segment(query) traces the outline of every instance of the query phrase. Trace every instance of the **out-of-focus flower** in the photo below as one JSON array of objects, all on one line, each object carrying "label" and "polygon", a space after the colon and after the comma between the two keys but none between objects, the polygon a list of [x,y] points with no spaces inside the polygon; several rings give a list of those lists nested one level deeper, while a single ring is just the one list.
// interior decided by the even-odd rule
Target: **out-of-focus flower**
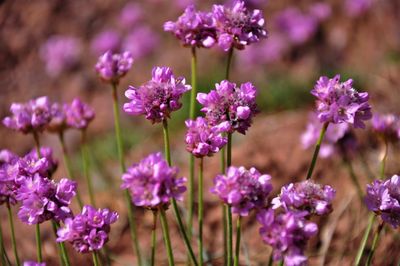
[{"label": "out-of-focus flower", "polygon": [[368,102],[369,96],[367,92],[358,93],[353,87],[353,80],[351,79],[344,82],[340,82],[340,75],[336,75],[334,78],[330,79],[324,76],[319,79],[311,93],[313,95],[317,98],[317,112],[319,120],[323,123],[327,122],[336,124],[341,123],[347,123],[351,124],[356,128],[365,128],[364,120],[368,120],[372,118],[371,106]]},{"label": "out-of-focus flower", "polygon": [[82,130],[87,128],[90,122],[94,119],[95,115],[94,109],[90,107],[90,106],[85,103],[84,103],[77,98],[76,97],[68,107],[66,111],[66,118],[68,126],[72,128],[80,129]]},{"label": "out-of-focus flower", "polygon": [[318,215],[322,215],[329,214],[332,210],[332,200],[334,199],[336,192],[331,186],[327,185],[322,185],[314,183],[312,180],[308,180],[296,183],[291,183],[281,188],[281,193],[277,197],[272,200],[273,209],[278,209],[276,208],[283,207],[287,211],[294,211],[307,212],[309,216],[315,214]]},{"label": "out-of-focus flower", "polygon": [[86,253],[92,251],[100,250],[108,240],[108,235],[110,231],[110,225],[114,223],[118,220],[119,216],[118,214],[107,209],[99,209],[97,210],[91,206],[87,205],[82,208],[82,213],[70,218],[67,218],[64,222],[64,227],[61,227],[57,232],[58,237],[56,242],[70,242],[73,246],[75,250],[81,253]]},{"label": "out-of-focus flower", "polygon": [[98,61],[95,67],[96,72],[103,81],[117,84],[119,81],[131,68],[134,60],[130,52],[124,52],[121,54],[114,54],[110,51],[107,51],[106,53],[99,57]]},{"label": "out-of-focus flower", "polygon": [[367,185],[367,191],[365,199],[365,202],[369,210],[373,211],[378,215],[380,215],[383,221],[389,224],[395,229],[400,226],[400,177],[397,175],[395,175],[390,178],[384,181],[380,180],[376,180],[371,184]]},{"label": "out-of-focus flower", "polygon": [[309,8],[309,13],[315,18],[320,21],[323,21],[330,17],[332,12],[331,6],[328,3],[319,2],[312,4]]},{"label": "out-of-focus flower", "polygon": [[273,209],[269,209],[258,212],[257,219],[261,225],[260,234],[264,242],[273,248],[273,260],[278,261],[283,260],[285,265],[290,266],[296,266],[305,265],[307,261],[307,258],[304,253],[308,240],[318,233],[318,228],[315,223],[307,221],[306,218],[307,212],[292,212],[276,213]]},{"label": "out-of-focus flower", "polygon": [[241,50],[245,48],[245,46],[260,41],[260,39],[267,37],[267,32],[264,27],[265,21],[261,11],[257,9],[253,10],[248,10],[245,5],[245,1],[237,0],[230,7],[222,5],[214,5],[212,12],[216,21],[218,40],[218,44],[225,52],[232,48],[236,48]]},{"label": "out-of-focus flower", "polygon": [[119,18],[119,22],[122,27],[128,29],[132,28],[141,18],[143,14],[143,11],[140,5],[140,4],[133,2],[128,2],[123,8],[120,13]]},{"label": "out-of-focus flower", "polygon": [[43,96],[29,101],[25,103],[12,103],[10,110],[12,115],[3,119],[3,124],[7,127],[26,134],[34,132],[39,132],[43,130],[51,120],[51,106],[48,97]]},{"label": "out-of-focus flower", "polygon": [[184,13],[180,16],[176,22],[169,21],[164,24],[164,30],[172,33],[179,39],[184,46],[193,47],[199,47],[210,48],[216,43],[217,33],[216,34],[215,20],[212,14],[198,11],[195,9],[194,5],[190,5],[185,9]]},{"label": "out-of-focus flower", "polygon": [[33,261],[25,261],[23,264],[23,266],[46,266],[46,263],[44,262],[41,263]]},{"label": "out-of-focus flower", "polygon": [[[252,119],[258,112],[256,102],[257,89],[249,82],[241,84],[239,88],[235,83],[224,80],[219,84],[216,84],[216,89],[209,92],[208,94],[204,93],[198,93],[197,98],[198,102],[204,107],[200,110],[206,114],[206,118],[211,125],[223,125],[226,127],[222,130],[232,133],[236,131],[244,135],[252,123]],[[222,123],[224,122],[230,122],[228,123]]]},{"label": "out-of-focus flower", "polygon": [[171,112],[175,111],[181,108],[182,104],[180,100],[183,94],[187,91],[191,89],[191,85],[186,85],[184,77],[175,77],[171,68],[167,67],[154,67],[152,71],[152,79],[137,88],[130,86],[125,93],[126,97],[132,101],[124,104],[123,108],[126,113],[133,115],[143,115],[153,123],[161,122],[170,117]]},{"label": "out-of-focus flower", "polygon": [[164,208],[168,206],[171,199],[174,198],[178,200],[182,200],[182,195],[186,190],[185,184],[186,178],[182,177],[178,178],[178,167],[170,167],[163,157],[161,153],[154,153],[146,157],[137,164],[133,164],[122,177],[123,183],[121,188],[128,189],[132,197],[132,201],[134,205],[155,209],[159,207]]},{"label": "out-of-focus flower", "polygon": [[234,167],[232,166],[227,169],[226,175],[217,175],[214,180],[214,185],[211,192],[219,196],[222,201],[232,207],[232,212],[240,215],[241,216],[247,216],[252,209],[261,209],[267,206],[269,193],[272,191],[272,186],[270,182],[271,176],[265,174],[263,175],[253,167],[248,170],[243,167]]},{"label": "out-of-focus flower", "polygon": [[53,133],[60,133],[66,130],[68,127],[66,119],[66,111],[68,107],[67,104],[55,103],[54,102],[51,106],[51,119],[48,125],[47,124],[46,130]]},{"label": "out-of-focus flower", "polygon": [[378,114],[374,114],[373,118],[372,119],[372,127],[374,131],[378,133],[383,135],[387,140],[395,141],[400,139],[400,120],[399,116],[392,114],[384,114],[386,115]]},{"label": "out-of-focus flower", "polygon": [[[186,120],[185,123],[187,128],[187,132],[185,138],[186,145],[186,149],[195,156],[200,158],[206,156],[211,156],[219,151],[227,142],[227,138],[222,136],[221,128],[226,127],[223,125],[211,126],[206,119],[197,116],[196,120]],[[222,123],[228,123],[227,121]]]},{"label": "out-of-focus flower", "polygon": [[119,52],[119,51],[121,44],[121,38],[120,34],[116,31],[112,29],[108,29],[101,32],[97,34],[91,42],[91,49],[96,56],[103,54],[108,51],[112,53],[114,53]]},{"label": "out-of-focus flower", "polygon": [[62,72],[67,70],[75,65],[79,60],[81,52],[81,44],[78,38],[67,36],[58,35],[50,37],[41,47],[40,50],[40,55],[42,59],[46,64],[46,73],[52,77],[58,77]]},{"label": "out-of-focus flower", "polygon": [[345,0],[344,9],[348,16],[355,17],[362,15],[371,8],[372,4],[372,0]]},{"label": "out-of-focus flower", "polygon": [[133,58],[138,59],[142,58],[152,53],[158,44],[159,42],[159,37],[150,27],[146,26],[138,26],[128,33],[124,40],[122,44],[122,49],[126,51],[130,52]]}]

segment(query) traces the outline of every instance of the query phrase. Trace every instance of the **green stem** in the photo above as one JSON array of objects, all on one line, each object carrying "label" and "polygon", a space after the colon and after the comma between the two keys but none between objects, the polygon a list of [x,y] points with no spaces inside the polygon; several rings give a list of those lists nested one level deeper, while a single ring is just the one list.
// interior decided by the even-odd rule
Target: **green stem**
[{"label": "green stem", "polygon": [[[228,255],[227,248],[227,215],[226,217],[227,211],[227,206],[224,204],[222,204],[222,213],[223,233],[223,247],[224,261],[224,265],[228,265],[227,256]],[[226,148],[224,147],[223,147],[220,152],[220,159],[221,173],[224,174],[225,174],[226,168],[226,159],[225,152]]]},{"label": "green stem", "polygon": [[3,236],[1,222],[0,224],[0,245],[1,265],[6,265],[6,256],[5,252]]},{"label": "green stem", "polygon": [[371,249],[366,263],[367,266],[371,265],[372,259],[377,246],[377,244],[379,240],[382,230],[384,226],[384,222],[381,222],[378,227],[374,237]]},{"label": "green stem", "polygon": [[389,150],[388,141],[387,139],[384,135],[383,139],[384,137],[384,155],[381,162],[380,175],[380,176],[382,180],[385,176],[385,170],[386,162],[388,154],[388,148]]},{"label": "green stem", "polygon": [[279,263],[278,265],[280,266],[284,266],[284,260],[282,259]]},{"label": "green stem", "polygon": [[307,175],[307,180],[311,178],[318,156],[321,144],[327,129],[329,124],[329,122],[325,122],[321,130],[320,135],[316,144],[310,167],[309,168]]},{"label": "green stem", "polygon": [[[188,237],[186,233],[185,227],[182,221],[182,220],[177,203],[175,199],[176,198],[172,198],[172,203],[175,216],[182,236],[186,247],[188,251],[192,261],[194,265],[198,265],[197,261],[196,259],[192,248]],[[163,126],[164,146],[164,150],[166,159],[170,167],[172,164],[171,160],[169,134],[168,125],[168,124],[167,120],[163,120]]]},{"label": "green stem", "polygon": [[272,254],[270,254],[267,266],[272,266],[273,264],[273,252],[270,253]]},{"label": "green stem", "polygon": [[227,151],[227,160],[226,158],[227,164],[226,162],[227,167],[230,167],[231,166],[232,158],[232,133],[228,133]]},{"label": "green stem", "polygon": [[227,265],[232,265],[233,247],[233,231],[232,220],[232,216],[231,207],[229,206],[227,206],[227,231],[228,235],[227,240],[227,252],[228,250],[227,259]]},{"label": "green stem", "polygon": [[[126,171],[124,159],[123,141],[122,139],[120,125],[120,119],[118,98],[117,89],[117,84],[112,82],[113,111],[114,117],[115,136],[117,144],[117,148],[120,165],[121,171],[123,173]],[[141,253],[138,241],[137,234],[136,225],[134,221],[134,210],[129,192],[125,190],[124,194],[126,202],[128,209],[128,219],[129,223],[132,242],[132,247],[137,256],[137,262],[139,266],[143,265],[142,264],[142,260]]]},{"label": "green stem", "polygon": [[240,249],[241,233],[241,222],[242,216],[241,218],[240,214],[237,220],[236,231],[236,244],[235,251],[234,266],[238,266],[239,264]]},{"label": "green stem", "polygon": [[[37,259],[38,263],[41,263],[43,261],[42,256],[41,242],[40,229],[40,224],[36,224],[35,227],[36,246]],[[34,138],[37,155],[38,158],[41,158],[40,145],[40,141],[37,132],[34,132],[33,135]]]},{"label": "green stem", "polygon": [[231,48],[228,52],[227,62],[225,74],[225,79],[228,80],[229,80],[230,76],[230,70],[232,61],[233,53],[233,48]]},{"label": "green stem", "polygon": [[199,163],[199,172],[198,191],[199,189],[198,196],[198,205],[199,203],[198,210],[198,220],[199,234],[198,239],[199,237],[199,242],[198,246],[199,250],[198,257],[199,255],[199,265],[203,265],[203,158],[200,158]]},{"label": "green stem", "polygon": [[374,214],[370,214],[367,227],[365,231],[362,239],[361,244],[358,250],[357,255],[355,260],[354,265],[357,266],[360,264],[362,256],[364,252],[365,247],[368,240],[369,235],[376,217]]},{"label": "green stem", "polygon": [[89,194],[90,202],[93,207],[96,207],[96,204],[93,189],[93,184],[91,176],[89,172],[89,159],[87,146],[86,139],[86,129],[81,130],[81,154],[83,162],[83,170],[87,185]]},{"label": "green stem", "polygon": [[[65,266],[70,266],[70,263],[66,248],[64,242],[60,242],[58,243],[61,259],[61,260]],[[54,232],[57,238],[57,231],[59,227],[59,224],[57,222],[53,221],[52,220],[52,224]]]},{"label": "green stem", "polygon": [[356,175],[351,161],[344,158],[343,157],[343,161],[346,166],[348,169],[351,179],[353,183],[356,188],[358,195],[361,201],[363,201],[364,198],[363,191],[359,182],[358,179],[357,175]]},{"label": "green stem", "polygon": [[94,251],[92,253],[93,262],[94,266],[100,266],[100,265],[97,253],[98,252]]},{"label": "green stem", "polygon": [[[68,177],[73,180],[75,180],[74,176],[72,172],[71,162],[69,157],[67,148],[65,144],[64,135],[62,132],[59,135],[59,140],[62,148],[64,165],[65,165],[67,172]],[[83,206],[83,202],[79,192],[79,190],[77,190],[76,193],[76,197],[80,208],[82,209]]]},{"label": "green stem", "polygon": [[169,233],[168,224],[165,212],[165,211],[162,207],[158,210],[160,210],[160,215],[162,228],[164,239],[165,245],[167,250],[168,260],[169,266],[174,266],[174,260]]},{"label": "green stem", "polygon": [[156,242],[156,238],[157,220],[158,212],[157,210],[153,210],[153,225],[152,229],[151,244],[151,261],[150,265],[153,266],[155,265],[155,260]]},{"label": "green stem", "polygon": [[196,49],[194,46],[191,51],[192,51],[191,64],[191,87],[192,85],[190,100],[190,111],[189,115],[190,119],[194,119],[195,118],[196,106],[197,86],[197,64]]},{"label": "green stem", "polygon": [[19,266],[20,264],[20,262],[17,249],[15,234],[14,226],[13,217],[11,209],[9,202],[7,202],[8,218],[10,226],[11,234],[12,246],[15,259],[16,265]]}]

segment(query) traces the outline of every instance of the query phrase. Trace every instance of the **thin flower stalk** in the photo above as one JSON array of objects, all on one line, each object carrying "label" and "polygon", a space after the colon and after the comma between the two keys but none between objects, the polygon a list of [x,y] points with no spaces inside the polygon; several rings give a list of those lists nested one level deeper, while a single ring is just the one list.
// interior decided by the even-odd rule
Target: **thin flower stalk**
[{"label": "thin flower stalk", "polygon": [[203,218],[204,214],[203,205],[203,189],[204,191],[203,184],[203,167],[204,165],[203,158],[199,158],[199,167],[198,192],[198,201],[199,205],[198,210],[198,217],[199,237],[198,235],[199,240],[198,244],[199,252],[198,254],[199,258],[199,264],[203,266]]},{"label": "thin flower stalk", "polygon": [[0,254],[1,258],[0,258],[2,265],[6,265],[6,256],[5,252],[3,236],[1,223],[0,225]]},{"label": "thin flower stalk", "polygon": [[[37,260],[40,264],[43,261],[42,256],[41,242],[40,225],[38,222],[35,226],[36,247],[37,259]],[[40,147],[40,143],[38,134],[35,132],[33,132],[33,136],[34,138],[37,155],[38,158],[41,158]]]},{"label": "thin flower stalk", "polygon": [[12,211],[9,203],[7,202],[8,219],[9,221],[11,234],[12,246],[13,251],[16,265],[19,266],[20,264],[20,262],[18,254],[16,241],[15,234],[13,218]]},{"label": "thin flower stalk", "polygon": [[155,259],[156,243],[157,237],[156,239],[157,233],[157,222],[158,212],[157,210],[153,210],[153,224],[152,228],[151,245],[151,254],[150,265],[153,266],[155,265]]},{"label": "thin flower stalk", "polygon": [[[65,245],[63,242],[59,242],[58,245],[59,251],[60,255],[59,253],[61,259],[62,265],[69,266],[70,266],[70,263],[66,248],[65,249]],[[57,238],[57,231],[59,227],[60,227],[58,223],[54,221],[52,221],[52,224],[54,232]]]},{"label": "thin flower stalk", "polygon": [[307,180],[311,178],[312,176],[315,165],[318,158],[318,156],[321,144],[327,129],[329,124],[329,122],[325,122],[321,130],[320,135],[316,144],[312,159],[307,175]]},{"label": "thin flower stalk", "polygon": [[100,266],[100,264],[97,252],[95,251],[92,252],[92,257],[94,266]]},{"label": "thin flower stalk", "polygon": [[366,265],[369,266],[371,265],[372,259],[374,254],[377,247],[378,242],[382,231],[383,231],[384,226],[384,222],[381,222],[378,227],[374,237],[371,249],[369,253],[369,255],[367,259]]},{"label": "thin flower stalk", "polygon": [[241,226],[242,216],[239,216],[237,220],[236,231],[236,240],[235,253],[234,262],[234,266],[239,266],[240,249],[241,233]]},{"label": "thin flower stalk", "polygon": [[160,208],[160,216],[163,234],[164,236],[164,240],[167,251],[168,258],[168,262],[169,266],[175,266],[171,243],[169,232],[168,224],[165,211],[163,208]]}]

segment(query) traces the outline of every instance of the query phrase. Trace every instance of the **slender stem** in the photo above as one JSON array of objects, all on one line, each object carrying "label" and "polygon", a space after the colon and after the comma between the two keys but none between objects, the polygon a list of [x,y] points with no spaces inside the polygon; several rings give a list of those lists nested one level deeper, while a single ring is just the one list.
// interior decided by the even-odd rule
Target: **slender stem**
[{"label": "slender stem", "polygon": [[[223,233],[223,247],[224,261],[224,265],[228,265],[227,258],[227,215],[226,217],[227,211],[227,206],[224,204],[222,204],[222,213]],[[224,174],[225,174],[226,168],[226,159],[225,152],[226,148],[224,147],[223,147],[220,152],[220,161],[221,173]]]},{"label": "slender stem", "polygon": [[327,129],[329,124],[329,122],[325,122],[321,130],[319,138],[316,144],[310,167],[309,168],[307,175],[307,180],[311,178],[318,156],[321,144]]},{"label": "slender stem", "polygon": [[171,157],[170,146],[169,131],[168,127],[168,123],[166,119],[164,119],[163,122],[163,128],[164,146],[164,150],[166,159],[170,167],[172,164]]},{"label": "slender stem", "polygon": [[[73,180],[75,180],[74,176],[72,172],[71,162],[69,157],[67,148],[65,144],[64,135],[65,134],[61,133],[59,135],[59,140],[62,148],[64,165],[65,165],[67,172],[68,177]],[[78,189],[77,190],[76,197],[80,208],[82,209],[83,205],[83,202]]]},{"label": "slender stem", "polygon": [[378,227],[374,237],[371,249],[366,263],[367,266],[371,265],[372,259],[376,249],[382,230],[384,226],[384,222],[381,222]]},{"label": "slender stem", "polygon": [[382,180],[385,176],[385,170],[386,162],[388,154],[388,149],[389,149],[387,137],[383,136],[384,142],[384,154],[381,163],[380,172],[380,176]]},{"label": "slender stem", "polygon": [[86,129],[81,130],[81,154],[83,162],[83,170],[87,185],[89,194],[90,202],[92,206],[96,207],[95,196],[94,198],[93,188],[93,184],[91,176],[89,172],[89,159],[87,146],[86,137]]},{"label": "slender stem", "polygon": [[357,254],[354,264],[356,266],[357,266],[360,264],[362,256],[364,252],[365,247],[368,240],[369,235],[376,217],[374,214],[370,214],[369,216],[368,223],[367,227],[365,231],[359,248]]},{"label": "slender stem", "polygon": [[190,111],[189,115],[190,119],[194,119],[196,110],[196,106],[197,86],[197,62],[196,49],[194,46],[191,51],[192,51],[191,64],[191,82],[192,90],[191,88],[190,107]]},{"label": "slender stem", "polygon": [[227,62],[225,75],[225,79],[228,80],[229,80],[230,74],[230,70],[232,61],[233,53],[233,48],[231,48],[228,52]]},{"label": "slender stem", "polygon": [[153,223],[151,241],[151,261],[150,265],[153,266],[155,265],[155,260],[156,242],[156,238],[157,220],[158,212],[157,210],[153,210]]},{"label": "slender stem", "polygon": [[94,266],[100,266],[100,265],[97,252],[95,251],[93,251],[92,254],[93,262]]},{"label": "slender stem", "polygon": [[360,184],[358,180],[357,174],[356,176],[351,160],[346,160],[348,159],[343,158],[343,162],[346,166],[348,169],[351,179],[353,183],[356,188],[358,195],[361,201],[363,201],[364,197],[364,194]]},{"label": "slender stem", "polygon": [[[121,171],[123,174],[126,170],[124,159],[123,141],[122,139],[120,125],[120,119],[118,98],[117,89],[117,84],[112,82],[113,109],[114,118],[115,136],[116,138],[118,155],[120,164]],[[143,265],[142,264],[142,258],[137,236],[136,224],[134,221],[134,208],[131,202],[131,198],[129,192],[125,189],[124,195],[128,209],[128,219],[129,223],[132,242],[132,247],[137,257],[137,262],[139,266]]]},{"label": "slender stem", "polygon": [[168,260],[169,266],[174,266],[174,260],[171,243],[169,233],[168,224],[165,211],[163,208],[160,208],[160,215],[162,228],[164,239],[165,245],[167,250]]},{"label": "slender stem", "polygon": [[282,259],[279,263],[278,265],[280,266],[284,266],[284,260]]},{"label": "slender stem", "polygon": [[236,231],[236,243],[235,252],[234,265],[237,266],[239,265],[240,248],[241,234],[241,222],[242,216],[241,218],[240,214],[237,220]]},{"label": "slender stem", "polygon": [[[36,224],[35,227],[36,246],[37,259],[38,263],[41,263],[43,261],[42,256],[41,242],[40,229],[40,224]],[[37,132],[34,132],[33,135],[34,138],[37,155],[38,159],[39,158],[41,157],[40,146],[40,141]]]},{"label": "slender stem", "polygon": [[203,265],[203,158],[200,158],[199,163],[199,168],[198,193],[198,205],[199,203],[198,210],[198,220],[199,234],[198,239],[199,237],[199,242],[198,246],[199,250],[198,257],[199,255],[199,265]]},{"label": "slender stem", "polygon": [[232,216],[231,207],[229,206],[227,206],[227,231],[228,235],[227,240],[227,265],[232,265],[233,249],[233,233]]},{"label": "slender stem", "polygon": [[[70,266],[70,263],[67,251],[65,247],[65,246],[64,242],[59,242],[58,245],[62,263],[66,266]],[[57,222],[53,221],[52,220],[52,224],[54,232],[57,238],[57,231],[59,227],[59,224]]]},{"label": "slender stem", "polygon": [[272,254],[270,254],[267,266],[272,266],[273,264],[273,252],[270,253]]},{"label": "slender stem", "polygon": [[226,158],[227,164],[226,162],[227,167],[230,167],[231,166],[232,158],[232,133],[228,133],[227,151],[227,160]]},{"label": "slender stem", "polygon": [[15,259],[16,265],[19,266],[20,264],[20,262],[18,254],[16,241],[15,234],[13,218],[13,216],[11,208],[9,202],[7,202],[8,218],[10,226],[11,234],[12,246]]},{"label": "slender stem", "polygon": [[1,222],[0,224],[0,249],[1,261],[1,265],[6,265],[6,259],[5,255],[6,255],[5,253],[7,252],[5,252],[3,236]]}]

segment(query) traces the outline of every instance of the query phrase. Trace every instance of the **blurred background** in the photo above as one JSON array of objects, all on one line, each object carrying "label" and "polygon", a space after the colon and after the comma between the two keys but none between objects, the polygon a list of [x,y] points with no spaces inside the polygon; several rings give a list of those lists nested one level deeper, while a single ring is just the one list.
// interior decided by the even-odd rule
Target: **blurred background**
[{"label": "blurred background", "polygon": [[[121,1],[88,0],[84,1],[6,0],[0,3],[0,118],[6,117],[11,102],[24,102],[34,97],[48,95],[51,100],[69,102],[77,96],[95,108],[96,116],[89,129],[90,139],[91,171],[101,207],[110,207],[123,213],[109,244],[115,265],[133,265],[123,201],[119,188],[120,180],[113,130],[111,88],[96,77],[94,66],[99,56],[106,51],[130,51],[135,59],[133,68],[121,82],[119,90],[121,103],[128,101],[123,95],[128,85],[137,86],[150,79],[152,66],[171,66],[177,76],[185,76],[190,83],[190,49],[182,47],[176,38],[163,30],[163,23],[169,20],[175,21],[187,5],[194,3],[198,9],[206,11],[219,1],[163,0]],[[235,136],[234,142],[233,161],[235,165],[253,166],[272,175],[276,193],[282,184],[303,179],[313,152],[302,148],[300,137],[306,126],[309,112],[314,108],[314,99],[309,92],[319,76],[341,74],[343,80],[353,77],[356,90],[369,92],[374,112],[400,114],[400,0],[363,0],[297,1],[246,0],[248,7],[261,9],[265,15],[269,38],[234,53],[231,80],[238,83],[252,81],[259,90],[258,104],[261,112],[247,136]],[[347,171],[338,156],[319,160],[316,173],[318,181],[331,184],[338,191],[334,214],[320,220],[320,234],[310,244],[310,265],[350,265],[366,224],[366,209],[356,196]],[[145,155],[162,149],[161,126],[151,124],[141,117],[133,118],[121,113],[128,166]],[[198,51],[198,85],[200,90],[208,91],[225,76],[226,53],[216,47]],[[355,160],[354,168],[364,187],[368,180],[367,176],[377,172],[382,143],[367,130],[358,130],[357,135],[364,158]],[[205,238],[211,264],[219,265],[222,247],[220,237],[220,211],[217,199],[210,194],[207,198]],[[243,265],[266,265],[271,250],[261,242],[254,216],[245,220]],[[181,166],[181,175],[187,175],[187,154],[184,147],[184,122],[188,113],[187,96],[183,108],[172,116],[171,125],[174,162]],[[375,265],[395,265],[400,259],[400,246],[399,235],[387,233],[382,239],[378,253]],[[21,155],[33,148],[33,140],[28,136],[17,134],[2,126],[0,130],[0,147],[9,149]],[[26,232],[26,241],[19,241],[20,254],[27,260],[35,257],[33,230],[16,220],[20,239]],[[150,240],[151,214],[138,209],[142,248],[146,250]],[[73,157],[76,176],[81,176],[79,149],[79,132],[68,132],[66,137]],[[44,232],[44,256],[49,265],[58,265],[53,236],[49,230]],[[388,174],[399,173],[399,144],[394,142],[389,153]],[[206,161],[207,187],[211,186],[213,177],[218,171],[218,157]],[[184,247],[175,227],[173,243],[178,261],[185,261]],[[53,147],[57,156],[62,158],[56,137],[44,134],[42,143]],[[87,265],[91,256],[79,256],[70,248],[75,265]],[[166,263],[162,240],[159,233],[159,266]],[[66,175],[61,160],[56,179]],[[83,181],[80,187],[84,194],[85,186]]]}]

